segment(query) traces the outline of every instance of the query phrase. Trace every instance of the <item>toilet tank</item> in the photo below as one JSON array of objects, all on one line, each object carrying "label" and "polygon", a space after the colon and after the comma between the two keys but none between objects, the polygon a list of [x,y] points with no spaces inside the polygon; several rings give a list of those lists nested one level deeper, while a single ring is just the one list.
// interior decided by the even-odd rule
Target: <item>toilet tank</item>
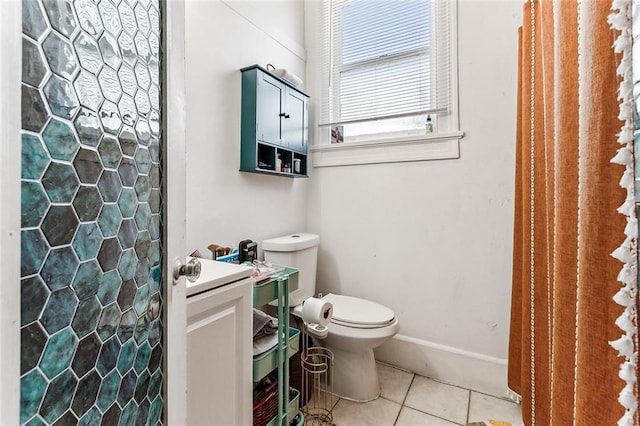
[{"label": "toilet tank", "polygon": [[299,270],[298,285],[298,289],[289,295],[289,305],[292,307],[300,304],[307,298],[315,295],[316,281],[317,257],[319,242],[319,236],[314,234],[306,233],[298,233],[289,235],[265,240],[262,243],[262,248],[265,260],[274,264],[292,267]]}]

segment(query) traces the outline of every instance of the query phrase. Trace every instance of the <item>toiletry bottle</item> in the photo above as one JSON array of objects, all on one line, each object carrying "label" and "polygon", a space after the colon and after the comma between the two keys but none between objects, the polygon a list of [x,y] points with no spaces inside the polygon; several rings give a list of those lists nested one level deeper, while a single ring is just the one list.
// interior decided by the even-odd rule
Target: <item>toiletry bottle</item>
[{"label": "toiletry bottle", "polygon": [[282,171],[282,165],[281,154],[279,153],[278,152],[277,156],[275,168],[275,171],[279,172]]},{"label": "toiletry bottle", "polygon": [[426,119],[425,129],[427,134],[430,134],[434,132],[434,128],[432,120],[429,114]]}]

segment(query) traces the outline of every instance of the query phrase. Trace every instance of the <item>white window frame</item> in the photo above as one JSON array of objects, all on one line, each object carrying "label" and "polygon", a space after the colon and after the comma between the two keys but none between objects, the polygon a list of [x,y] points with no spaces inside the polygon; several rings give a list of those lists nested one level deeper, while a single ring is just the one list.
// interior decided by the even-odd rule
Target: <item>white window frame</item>
[{"label": "white window frame", "polygon": [[450,21],[451,100],[449,113],[443,118],[439,118],[437,129],[442,130],[432,134],[421,132],[405,132],[401,135],[386,135],[382,137],[361,137],[356,141],[334,144],[330,144],[330,126],[321,126],[320,97],[324,92],[329,79],[322,67],[322,56],[326,54],[324,45],[325,29],[321,17],[328,2],[306,1],[306,26],[308,45],[307,88],[312,95],[310,102],[310,148],[313,167],[320,167],[434,160],[460,158],[459,141],[465,134],[459,128],[458,103],[457,12],[457,0],[433,0],[451,2]]}]

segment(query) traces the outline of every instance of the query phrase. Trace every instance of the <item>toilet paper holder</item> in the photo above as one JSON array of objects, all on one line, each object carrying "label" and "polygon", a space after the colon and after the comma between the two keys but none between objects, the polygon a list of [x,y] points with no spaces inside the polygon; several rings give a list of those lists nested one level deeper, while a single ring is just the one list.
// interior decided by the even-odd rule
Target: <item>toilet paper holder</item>
[{"label": "toilet paper holder", "polygon": [[325,339],[327,336],[329,331],[327,326],[325,326],[318,324],[313,323],[309,323],[307,324],[306,325],[308,334],[313,335],[313,336],[321,339]]},{"label": "toilet paper holder", "polygon": [[[333,314],[333,307],[331,303],[322,299],[313,297],[309,297],[303,301],[301,316],[303,320],[306,324],[316,324],[324,327],[328,326]],[[318,328],[314,327],[314,332]]]},{"label": "toilet paper holder", "polygon": [[[333,425],[333,420],[333,370],[333,351],[320,346],[309,346],[308,334],[321,339],[326,338],[329,333],[329,323],[333,314],[333,305],[325,300],[312,297],[308,297],[302,306],[302,352],[300,356],[302,371],[302,401],[307,401],[302,411],[305,417],[305,424],[314,425]],[[311,397],[312,393],[314,397],[312,401]]]},{"label": "toilet paper holder", "polygon": [[303,406],[301,411],[305,414],[305,425],[333,425],[333,418],[332,409],[336,401],[333,394],[332,381],[332,376],[334,355],[332,351],[326,348],[318,346],[308,346],[309,339],[308,334],[316,336],[324,334],[324,338],[328,333],[328,327],[318,324],[303,322],[302,331],[302,342],[303,349],[301,353],[302,382],[301,399]]}]

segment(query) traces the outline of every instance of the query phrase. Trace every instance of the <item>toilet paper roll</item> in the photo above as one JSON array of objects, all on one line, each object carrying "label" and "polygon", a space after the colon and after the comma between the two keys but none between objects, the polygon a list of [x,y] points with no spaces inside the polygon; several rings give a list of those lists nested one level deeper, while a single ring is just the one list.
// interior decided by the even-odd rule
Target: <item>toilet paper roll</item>
[{"label": "toilet paper roll", "polygon": [[305,300],[302,309],[302,317],[305,322],[318,324],[323,326],[327,326],[331,320],[333,307],[331,303],[318,298],[310,297]]}]

